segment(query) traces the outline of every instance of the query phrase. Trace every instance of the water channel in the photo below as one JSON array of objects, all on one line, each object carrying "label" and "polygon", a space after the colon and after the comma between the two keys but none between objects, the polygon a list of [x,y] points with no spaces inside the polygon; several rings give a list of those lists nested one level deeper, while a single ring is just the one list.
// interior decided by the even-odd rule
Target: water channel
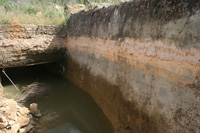
[{"label": "water channel", "polygon": [[[101,110],[95,103],[92,99],[91,96],[67,80],[59,76],[46,71],[44,65],[40,66],[35,66],[19,68],[12,68],[6,69],[7,73],[14,82],[19,89],[34,82],[38,82],[43,83],[48,85],[48,91],[45,96],[42,96],[41,98],[30,101],[23,103],[28,108],[30,103],[38,103],[42,116],[39,121],[41,127],[43,127],[42,131],[46,133],[112,133],[113,129],[110,123]],[[3,76],[2,82],[5,89],[4,96],[8,98],[13,98],[19,93],[9,81]]]}]

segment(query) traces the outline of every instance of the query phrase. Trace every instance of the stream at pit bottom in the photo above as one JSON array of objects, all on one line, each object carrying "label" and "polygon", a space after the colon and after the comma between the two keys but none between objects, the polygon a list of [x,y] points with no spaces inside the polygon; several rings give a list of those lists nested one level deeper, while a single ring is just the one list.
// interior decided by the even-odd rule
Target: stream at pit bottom
[{"label": "stream at pit bottom", "polygon": [[[42,131],[46,133],[113,133],[113,129],[110,123],[101,110],[92,99],[90,95],[85,92],[67,80],[59,76],[46,72],[40,72],[32,73],[28,71],[24,74],[20,74],[12,75],[13,71],[19,71],[17,70],[12,70],[9,74],[12,78],[18,88],[22,90],[22,86],[26,86],[34,82],[39,82],[43,83],[48,84],[49,88],[49,93],[43,97],[39,99],[29,102],[24,103],[22,104],[29,108],[30,103],[37,103],[40,111],[42,115],[40,122],[41,126],[46,129]],[[15,95],[19,93],[9,82],[4,79],[4,86],[5,90],[4,94],[6,98],[11,98],[15,97]],[[19,70],[22,71],[24,70]]]}]

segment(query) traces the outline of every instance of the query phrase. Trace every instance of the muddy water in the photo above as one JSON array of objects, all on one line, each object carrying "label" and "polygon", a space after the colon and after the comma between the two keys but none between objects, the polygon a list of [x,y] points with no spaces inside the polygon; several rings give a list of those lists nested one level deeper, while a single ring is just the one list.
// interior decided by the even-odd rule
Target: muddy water
[{"label": "muddy water", "polygon": [[[49,85],[49,89],[46,95],[41,98],[31,101],[24,103],[27,108],[30,103],[34,102],[38,103],[42,116],[39,122],[42,128],[38,129],[46,133],[112,133],[113,131],[112,127],[110,123],[104,115],[100,108],[99,108],[88,94],[77,87],[71,83],[67,80],[55,75],[46,72],[41,68],[20,68],[16,69],[7,69],[7,73],[13,80],[20,90],[23,86],[28,85],[34,82],[39,82],[44,83]],[[9,98],[13,98],[18,92],[4,77],[3,80],[3,84],[6,89],[5,96]]]}]

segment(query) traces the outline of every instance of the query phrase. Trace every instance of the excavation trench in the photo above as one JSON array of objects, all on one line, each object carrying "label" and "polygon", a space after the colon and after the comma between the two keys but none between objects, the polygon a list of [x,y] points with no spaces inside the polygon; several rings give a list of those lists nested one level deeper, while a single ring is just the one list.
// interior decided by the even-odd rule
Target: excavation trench
[{"label": "excavation trench", "polygon": [[[51,73],[45,70],[45,65],[40,65],[36,66],[22,67],[14,68],[10,68],[6,69],[6,72],[20,90],[18,92],[6,77],[2,75],[2,84],[4,88],[4,97],[14,99],[28,108],[31,103],[37,103],[41,112],[41,116],[37,122],[37,131],[49,133],[57,132],[90,133],[112,133],[113,129],[110,123],[100,108],[96,104],[88,94],[69,81],[57,75]],[[33,89],[32,93],[28,92],[21,94],[20,93],[23,87],[29,86],[32,84],[37,84],[39,88],[34,89],[35,85],[34,87],[28,89]]]},{"label": "excavation trench", "polygon": [[[66,115],[66,121],[70,121],[79,131],[90,133],[103,132],[113,132],[109,123],[106,119],[103,114],[108,118],[112,125],[115,133],[158,133],[181,132],[199,132],[200,118],[200,47],[200,38],[199,34],[200,28],[200,0],[186,0],[180,1],[169,0],[165,1],[159,0],[139,0],[128,2],[100,9],[96,8],[88,11],[82,11],[71,16],[66,26],[2,25],[0,35],[0,40],[3,40],[0,46],[0,68],[14,67],[60,61],[57,63],[48,64],[44,69],[56,73],[66,79],[49,75],[49,73],[37,72],[39,80],[31,78],[31,82],[41,81],[45,81],[52,86],[52,91],[49,95],[50,102],[45,97],[37,101],[42,111],[46,108],[53,108],[61,112],[66,109],[63,114]],[[90,100],[85,101],[84,99],[88,99],[81,95],[85,92],[91,96]],[[85,104],[90,103],[96,107],[87,106],[88,110],[85,109]],[[70,104],[74,101],[78,101],[82,104]],[[91,97],[102,111],[92,102]],[[69,127],[64,121],[61,125]],[[10,78],[18,79],[19,73],[18,75]],[[15,71],[9,74],[9,69],[7,75],[12,75]],[[90,129],[86,123],[91,123]],[[71,82],[80,88],[74,87]],[[60,98],[61,102],[55,103]],[[29,78],[23,78],[22,82]],[[60,106],[57,109],[56,103]],[[98,113],[96,108],[102,113]],[[10,90],[8,86],[6,90]],[[62,96],[66,93],[66,97]]]}]

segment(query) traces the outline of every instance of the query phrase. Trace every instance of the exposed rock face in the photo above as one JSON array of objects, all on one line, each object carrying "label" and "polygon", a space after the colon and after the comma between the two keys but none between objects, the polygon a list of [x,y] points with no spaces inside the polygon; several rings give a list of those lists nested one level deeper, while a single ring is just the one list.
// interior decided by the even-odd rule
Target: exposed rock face
[{"label": "exposed rock face", "polygon": [[200,12],[200,1],[194,0],[188,0],[178,1],[171,0],[163,1],[159,0],[143,1],[139,1],[129,2],[114,6],[102,9],[95,9],[88,12],[81,12],[71,16],[67,28],[68,36],[65,41],[65,44],[67,49],[65,59],[62,69],[63,75],[81,88],[90,93],[94,100],[98,103],[112,123],[117,132],[139,132],[143,133],[156,132],[199,132],[200,118],[200,95],[199,91],[200,85],[200,38],[199,34],[200,28],[200,22],[199,18]]},{"label": "exposed rock face", "polygon": [[66,35],[60,32],[62,26],[58,26],[26,25],[22,25],[12,24],[10,25],[0,25],[0,68],[25,66],[37,64],[42,64],[46,63],[55,62],[61,59],[65,49],[63,46],[62,40],[62,36]]},{"label": "exposed rock face", "polygon": [[33,120],[33,116],[31,115],[29,110],[26,108],[18,105],[15,101],[11,99],[7,99],[0,97],[0,132],[3,133],[18,133],[16,132],[23,133],[30,132],[35,124]]},{"label": "exposed rock face", "polygon": [[33,103],[31,104],[30,105],[30,109],[31,115],[32,113],[34,117],[41,117],[40,110],[38,110],[38,104],[34,103]]}]

